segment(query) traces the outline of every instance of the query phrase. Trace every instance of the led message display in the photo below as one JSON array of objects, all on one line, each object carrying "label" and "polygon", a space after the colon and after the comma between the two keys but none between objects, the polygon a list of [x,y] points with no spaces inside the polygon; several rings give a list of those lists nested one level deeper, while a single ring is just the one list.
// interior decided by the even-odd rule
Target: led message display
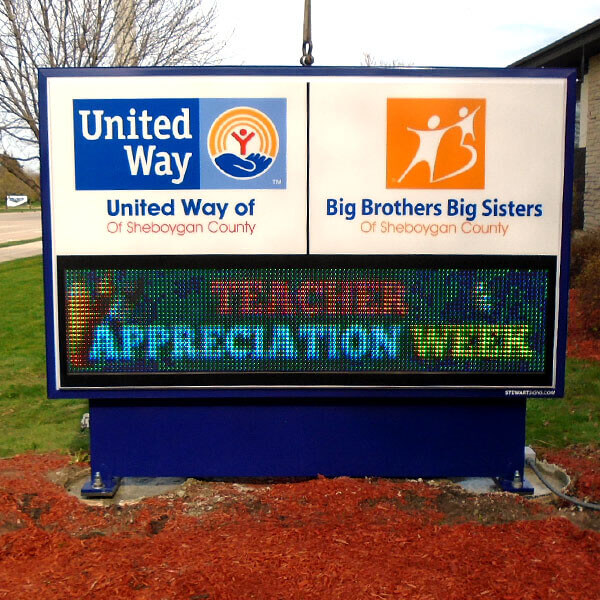
[{"label": "led message display", "polygon": [[547,324],[552,303],[549,292],[553,286],[550,268],[392,266],[384,264],[336,266],[336,257],[320,258],[319,265],[298,265],[248,266],[211,266],[180,268],[100,268],[68,267],[64,270],[62,292],[66,340],[66,376],[103,374],[234,373],[241,385],[249,375],[311,373],[323,384],[327,380],[317,375],[346,374],[350,375],[381,374],[388,385],[404,385],[398,374],[434,375],[452,374],[543,375],[548,362]]}]

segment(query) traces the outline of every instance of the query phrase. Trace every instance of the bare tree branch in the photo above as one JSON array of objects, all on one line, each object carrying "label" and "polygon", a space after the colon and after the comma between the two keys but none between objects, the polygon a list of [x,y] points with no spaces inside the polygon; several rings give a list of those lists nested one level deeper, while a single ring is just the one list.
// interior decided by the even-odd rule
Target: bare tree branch
[{"label": "bare tree branch", "polygon": [[38,192],[40,191],[39,183],[33,178],[27,174],[27,172],[20,168],[14,159],[5,155],[0,155],[0,166],[4,167],[8,172],[12,174],[32,189]]},{"label": "bare tree branch", "polygon": [[[219,43],[215,32],[216,12],[215,0],[0,0],[0,148],[14,148],[30,158],[39,155],[39,119],[37,89],[37,70],[43,67],[156,66],[214,64],[225,43]],[[0,156],[0,164],[39,192],[38,183],[12,165],[7,156]]]},{"label": "bare tree branch", "polygon": [[380,66],[395,67],[408,67],[414,64],[410,62],[406,62],[396,59],[388,61],[380,60],[368,52],[363,52],[363,56],[361,62],[361,66],[374,67]]}]

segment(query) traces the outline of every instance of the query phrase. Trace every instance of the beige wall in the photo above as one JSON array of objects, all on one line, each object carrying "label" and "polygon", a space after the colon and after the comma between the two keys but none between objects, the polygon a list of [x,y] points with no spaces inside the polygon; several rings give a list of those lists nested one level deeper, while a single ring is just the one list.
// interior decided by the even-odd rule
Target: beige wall
[{"label": "beige wall", "polygon": [[584,200],[584,209],[585,215],[584,226],[585,230],[600,228],[600,54],[589,59],[589,69],[585,77],[587,97],[587,109],[586,120],[582,119],[582,124],[587,121],[586,142],[586,176]]}]

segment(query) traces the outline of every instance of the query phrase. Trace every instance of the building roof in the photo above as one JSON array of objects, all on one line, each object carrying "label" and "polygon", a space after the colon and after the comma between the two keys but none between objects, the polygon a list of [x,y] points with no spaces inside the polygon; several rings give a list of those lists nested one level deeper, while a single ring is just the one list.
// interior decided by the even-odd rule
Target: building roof
[{"label": "building roof", "polygon": [[539,50],[509,65],[511,67],[560,67],[581,68],[589,57],[600,53],[600,18]]}]

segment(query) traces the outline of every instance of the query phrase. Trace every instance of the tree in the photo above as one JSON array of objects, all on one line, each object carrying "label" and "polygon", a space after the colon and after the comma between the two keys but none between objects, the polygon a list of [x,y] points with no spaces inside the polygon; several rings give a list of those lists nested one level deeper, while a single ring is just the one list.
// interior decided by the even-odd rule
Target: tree
[{"label": "tree", "polygon": [[22,168],[17,161],[7,156],[0,156],[0,158],[3,162],[11,165],[11,172],[10,172],[0,163],[0,204],[3,203],[7,195],[27,195],[31,203],[39,200],[39,192],[34,190],[23,182],[23,175],[32,179],[36,182],[39,189],[39,175],[35,173],[20,173],[21,176],[17,177],[12,174],[15,171],[21,172]]},{"label": "tree", "polygon": [[37,69],[45,67],[154,66],[211,64],[215,62],[224,44],[218,42],[214,30],[217,9],[214,3],[204,12],[202,0],[0,0],[0,165],[39,192],[39,183],[7,158],[8,149],[12,155],[16,148],[21,155],[19,161],[37,160],[39,156],[39,118],[37,88]]},{"label": "tree", "polygon": [[371,54],[367,52],[363,52],[363,56],[361,62],[361,66],[374,67],[378,66],[397,67],[403,67],[412,66],[412,63],[408,63],[395,59],[388,61],[383,61],[376,58]]}]

